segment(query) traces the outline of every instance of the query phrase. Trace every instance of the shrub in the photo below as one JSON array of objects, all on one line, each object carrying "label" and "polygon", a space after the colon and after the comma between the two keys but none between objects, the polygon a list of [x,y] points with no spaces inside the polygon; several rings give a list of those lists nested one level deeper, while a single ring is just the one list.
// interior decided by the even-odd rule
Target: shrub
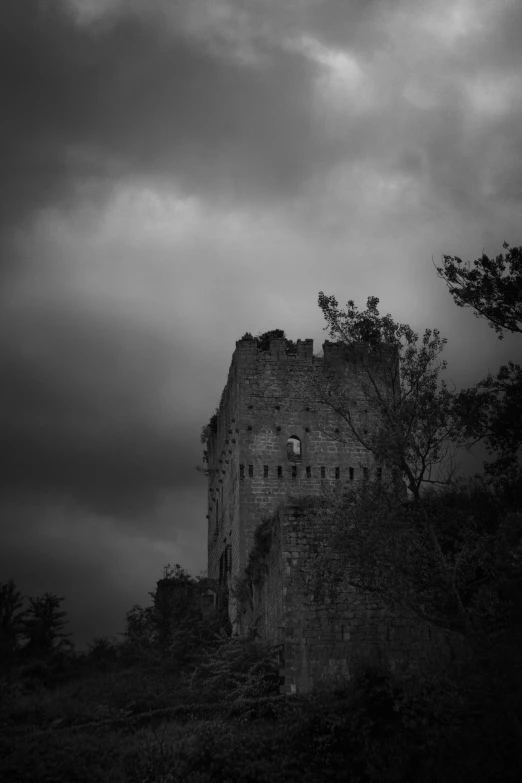
[{"label": "shrub", "polygon": [[206,652],[206,659],[198,667],[194,673],[192,680],[193,687],[207,694],[217,696],[229,703],[239,700],[257,698],[279,694],[279,645],[258,641],[251,637],[227,637],[223,634],[216,642],[215,646]]}]

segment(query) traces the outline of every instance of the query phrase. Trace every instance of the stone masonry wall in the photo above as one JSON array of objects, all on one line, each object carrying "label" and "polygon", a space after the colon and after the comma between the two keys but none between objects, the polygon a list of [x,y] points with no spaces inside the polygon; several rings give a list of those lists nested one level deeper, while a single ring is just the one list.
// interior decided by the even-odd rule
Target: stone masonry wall
[{"label": "stone masonry wall", "polygon": [[315,550],[315,541],[325,539],[327,532],[311,528],[311,520],[298,508],[287,508],[275,515],[270,549],[257,563],[257,573],[263,574],[263,579],[253,590],[253,603],[241,608],[244,630],[249,625],[256,627],[261,636],[283,644],[282,692],[295,693],[306,692],[322,681],[351,677],[358,665],[370,662],[387,663],[393,669],[413,664],[421,665],[431,657],[446,654],[444,635],[437,629],[405,612],[393,612],[383,607],[375,597],[347,585],[331,596],[327,588],[322,596],[314,596],[303,578]]},{"label": "stone masonry wall", "polygon": [[217,431],[207,443],[208,491],[208,577],[219,579],[220,569],[220,560],[224,555],[227,545],[231,546],[234,556],[237,562],[239,550],[239,433],[237,409],[237,377],[236,366],[233,361],[230,369],[228,381],[222,396],[217,423]]},{"label": "stone masonry wall", "polygon": [[281,673],[285,678],[283,689],[287,692],[306,692],[318,682],[340,676],[351,676],[358,665],[372,661],[386,662],[392,669],[413,664],[420,665],[432,655],[440,656],[444,638],[441,632],[406,612],[395,612],[385,608],[374,596],[347,585],[332,596],[324,595],[317,599],[304,588],[302,578],[309,560],[314,557],[314,540],[325,540],[328,531],[310,530],[310,520],[296,508],[280,517],[284,577],[283,581],[284,669]]}]

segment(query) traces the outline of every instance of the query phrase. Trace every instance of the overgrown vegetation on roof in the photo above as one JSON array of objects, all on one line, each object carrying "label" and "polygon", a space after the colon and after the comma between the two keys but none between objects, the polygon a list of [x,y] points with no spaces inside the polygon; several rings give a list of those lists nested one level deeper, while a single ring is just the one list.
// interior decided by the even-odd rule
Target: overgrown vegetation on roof
[{"label": "overgrown vegetation on roof", "polygon": [[287,338],[286,337],[284,330],[278,329],[274,329],[263,333],[259,333],[257,337],[258,341],[258,350],[263,351],[268,351],[270,346],[270,340],[284,338],[286,341],[286,353],[293,354],[297,352],[297,344],[293,341]]},{"label": "overgrown vegetation on roof", "polygon": [[286,338],[284,330],[278,329],[274,329],[263,333],[260,333],[254,338],[250,332],[246,332],[241,339],[243,340],[252,339],[257,339],[258,343],[258,350],[263,351],[268,351],[270,346],[270,339],[278,339],[284,338],[286,341],[286,351],[290,354],[295,354],[297,351],[297,343],[287,338]]}]

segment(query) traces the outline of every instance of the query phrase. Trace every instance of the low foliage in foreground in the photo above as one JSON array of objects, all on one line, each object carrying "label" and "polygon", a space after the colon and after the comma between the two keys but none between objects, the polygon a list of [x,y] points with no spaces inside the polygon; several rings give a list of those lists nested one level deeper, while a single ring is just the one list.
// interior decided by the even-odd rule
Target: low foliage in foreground
[{"label": "low foliage in foreground", "polygon": [[499,715],[493,714],[488,704],[471,703],[463,687],[440,674],[421,678],[415,674],[395,676],[383,668],[365,668],[343,686],[327,687],[304,696],[281,696],[278,692],[277,662],[274,650],[250,639],[220,637],[197,670],[184,676],[169,669],[168,660],[152,652],[141,666],[116,661],[111,669],[85,660],[70,671],[70,676],[51,688],[38,679],[52,662],[42,663],[38,673],[26,666],[3,684],[0,712],[0,778],[7,783],[119,781],[129,783],[276,783],[286,781],[412,782],[514,781],[520,771],[521,755]]}]

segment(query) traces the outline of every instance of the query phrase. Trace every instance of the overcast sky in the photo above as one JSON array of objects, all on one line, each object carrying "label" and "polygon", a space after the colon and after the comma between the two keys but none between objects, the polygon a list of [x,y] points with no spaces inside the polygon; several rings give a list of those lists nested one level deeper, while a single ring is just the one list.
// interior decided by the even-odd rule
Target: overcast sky
[{"label": "overcast sky", "polygon": [[369,294],[380,297],[382,310],[417,329],[437,326],[449,340],[447,377],[460,386],[473,384],[516,352],[515,338],[498,339],[485,322],[456,307],[431,263],[445,253],[470,259],[502,252],[502,241],[522,245],[522,3],[513,0],[6,0],[0,3],[1,172],[0,237],[2,471],[0,581],[12,577],[25,596],[51,591],[64,597],[76,643],[123,630],[125,613],[135,603],[146,605],[165,564],[178,562],[195,575],[206,567],[206,485],[195,467],[201,460],[200,432],[219,400],[235,343],[244,333],[283,328],[291,339],[313,338],[318,349],[327,336],[317,300],[319,290],[363,307]]}]

